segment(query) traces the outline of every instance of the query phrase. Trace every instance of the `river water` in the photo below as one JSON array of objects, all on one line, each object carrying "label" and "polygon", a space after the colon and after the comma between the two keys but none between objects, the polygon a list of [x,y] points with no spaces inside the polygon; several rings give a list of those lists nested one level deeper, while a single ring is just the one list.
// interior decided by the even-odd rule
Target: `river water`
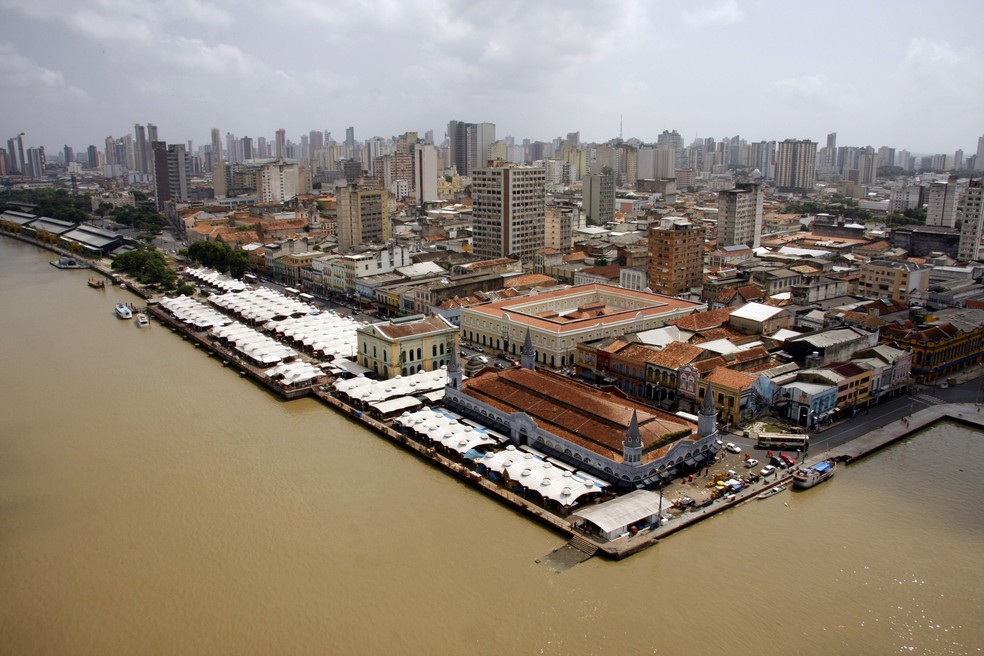
[{"label": "river water", "polygon": [[440,473],[313,400],[282,402],[156,323],[144,330],[113,317],[114,302],[139,300],[118,289],[99,291],[86,287],[87,271],[60,271],[47,264],[55,255],[0,237],[0,632],[0,654],[611,654],[978,654],[983,646],[984,442],[977,433],[952,425],[939,426],[837,473],[832,481],[800,494],[789,492],[723,513],[621,563],[594,559],[558,574],[535,561],[562,544],[564,539]]}]

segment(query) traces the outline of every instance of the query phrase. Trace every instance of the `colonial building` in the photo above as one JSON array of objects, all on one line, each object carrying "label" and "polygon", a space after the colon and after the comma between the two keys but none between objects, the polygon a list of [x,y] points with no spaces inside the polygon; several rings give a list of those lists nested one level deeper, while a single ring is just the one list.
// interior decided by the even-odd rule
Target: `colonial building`
[{"label": "colonial building", "polygon": [[416,315],[372,324],[357,328],[359,362],[385,380],[400,375],[404,376],[421,371],[430,371],[448,365],[458,350],[458,330],[441,316],[429,317]]},{"label": "colonial building", "polygon": [[487,371],[465,381],[456,357],[448,367],[449,384],[445,391],[445,403],[451,410],[506,435],[515,446],[533,448],[548,456],[557,458],[596,478],[610,482],[623,490],[659,486],[676,474],[678,467],[695,467],[706,461],[713,461],[717,434],[714,404],[706,403],[700,412],[697,425],[671,414],[610,394],[553,373],[536,371],[531,333],[527,332],[522,351],[522,367],[501,371]]}]

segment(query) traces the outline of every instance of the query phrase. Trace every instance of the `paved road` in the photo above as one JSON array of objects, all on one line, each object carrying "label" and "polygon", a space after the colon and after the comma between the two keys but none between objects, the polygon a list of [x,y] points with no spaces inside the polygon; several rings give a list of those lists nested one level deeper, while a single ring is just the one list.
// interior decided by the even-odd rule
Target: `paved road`
[{"label": "paved road", "polygon": [[[984,377],[946,388],[929,387],[918,385],[911,395],[904,395],[879,403],[860,413],[855,417],[841,422],[818,433],[811,433],[810,452],[815,455],[843,444],[887,423],[894,421],[930,406],[942,403],[981,403],[984,399]],[[754,441],[734,433],[725,441],[732,441],[760,460],[764,459],[757,456]]]}]

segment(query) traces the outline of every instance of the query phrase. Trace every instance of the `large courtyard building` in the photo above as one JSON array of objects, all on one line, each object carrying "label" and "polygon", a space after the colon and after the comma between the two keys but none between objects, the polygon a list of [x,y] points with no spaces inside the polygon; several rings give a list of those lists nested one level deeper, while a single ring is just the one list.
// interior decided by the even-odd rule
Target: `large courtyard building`
[{"label": "large courtyard building", "polygon": [[544,247],[545,221],[545,169],[503,164],[475,170],[472,183],[473,207],[473,244],[475,254],[488,259],[514,256],[527,260]]},{"label": "large courtyard building", "polygon": [[696,311],[706,310],[706,305],[666,296],[624,289],[607,284],[589,284],[540,294],[467,307],[461,310],[461,333],[463,341],[509,358],[518,356],[525,336],[529,332],[536,352],[536,362],[554,369],[563,369],[574,365],[577,345],[582,342],[658,328]]},{"label": "large courtyard building", "polygon": [[[716,410],[709,401],[701,407],[696,424],[673,414],[646,406],[549,372],[536,371],[531,357],[524,357],[522,367],[501,371],[487,371],[464,381],[456,359],[448,368],[449,385],[445,388],[445,405],[465,418],[481,423],[508,437],[517,458],[524,458],[521,449],[530,448],[561,461],[596,479],[606,481],[623,491],[662,485],[678,473],[676,467],[695,467],[714,460],[717,439]],[[531,355],[534,346],[528,338],[524,345],[524,355]],[[557,469],[557,476],[563,476],[563,469]]]}]

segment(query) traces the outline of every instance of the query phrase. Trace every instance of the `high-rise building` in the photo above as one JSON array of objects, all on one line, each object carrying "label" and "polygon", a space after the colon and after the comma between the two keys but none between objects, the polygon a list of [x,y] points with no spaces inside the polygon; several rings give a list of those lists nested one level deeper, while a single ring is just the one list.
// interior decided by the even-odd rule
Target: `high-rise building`
[{"label": "high-rise building", "polygon": [[755,249],[760,246],[763,221],[763,191],[758,183],[737,183],[734,189],[720,191],[718,195],[717,236],[717,244],[719,248],[725,246],[746,245]]},{"label": "high-rise building", "polygon": [[927,210],[926,225],[952,228],[956,225],[958,201],[960,194],[959,184],[956,176],[950,175],[947,181],[936,181],[930,184],[927,194]]},{"label": "high-rise building", "polygon": [[63,147],[64,164],[67,166],[75,161],[75,158],[73,148],[66,144]]},{"label": "high-rise building", "polygon": [[751,143],[749,166],[753,169],[757,169],[764,180],[773,180],[775,176],[775,164],[776,142],[772,141],[763,141]]},{"label": "high-rise building", "polygon": [[[866,147],[859,152],[858,159],[858,184],[862,186],[868,186],[872,185],[876,182],[879,157],[871,147]],[[894,162],[894,151],[891,158]]]},{"label": "high-rise building", "polygon": [[777,144],[776,169],[776,186],[780,192],[797,193],[805,194],[814,191],[816,170],[816,156],[817,142],[806,140],[787,139]]},{"label": "high-rise building", "polygon": [[512,256],[529,259],[544,246],[545,212],[545,169],[500,163],[494,166],[477,169],[472,173],[473,215],[473,238],[474,252],[479,256],[490,259]]},{"label": "high-rise building", "polygon": [[475,169],[487,167],[491,147],[495,140],[495,125],[491,123],[466,123],[453,120],[449,122],[448,135],[452,164],[460,175],[471,175]]},{"label": "high-rise building", "polygon": [[268,145],[267,141],[265,137],[257,137],[257,146],[256,150],[258,159],[266,159],[270,157]]},{"label": "high-rise building", "polygon": [[337,190],[338,210],[336,230],[338,242],[338,249],[340,253],[348,252],[354,246],[364,244],[382,244],[387,242],[391,235],[391,224],[389,216],[388,191],[384,188],[382,180],[375,178],[361,178],[351,182],[346,186]]},{"label": "high-rise building", "polygon": [[984,134],[978,140],[975,162],[975,170],[984,170]]},{"label": "high-rise building", "polygon": [[88,168],[93,169],[98,168],[98,152],[97,148],[93,145],[89,145],[87,149],[87,164]]},{"label": "high-rise building", "polygon": [[287,163],[281,159],[275,162],[269,163],[261,168],[257,176],[257,185],[260,203],[281,203],[289,201],[297,196],[299,185],[299,172],[297,163]]},{"label": "high-rise building", "polygon": [[44,146],[33,148],[28,148],[26,152],[26,158],[24,174],[32,178],[39,179],[45,177],[46,163]]},{"label": "high-rise building", "polygon": [[437,152],[434,146],[429,144],[416,145],[414,154],[415,160],[414,172],[415,178],[414,186],[418,205],[439,200],[437,188]]},{"label": "high-rise building", "polygon": [[276,141],[274,156],[277,159],[282,159],[286,157],[286,134],[285,129],[281,128],[276,131],[275,137]]},{"label": "high-rise building", "polygon": [[217,128],[212,128],[211,133],[211,151],[210,155],[211,159],[209,163],[209,168],[212,169],[221,161],[223,161],[222,143],[221,138],[221,131]]},{"label": "high-rise building", "polygon": [[146,128],[140,124],[134,124],[134,157],[135,169],[140,173],[149,173],[150,167],[151,153],[146,133]]},{"label": "high-rise building", "polygon": [[964,261],[979,261],[982,255],[981,241],[984,236],[984,179],[974,179],[969,181],[958,206],[957,218],[960,222],[961,228],[957,259]]},{"label": "high-rise building", "polygon": [[226,161],[231,164],[241,163],[241,160],[237,159],[238,155],[238,150],[237,146],[238,138],[232,133],[230,132],[225,134],[226,146]]},{"label": "high-rise building", "polygon": [[682,217],[662,217],[658,225],[651,226],[649,233],[648,254],[648,286],[652,292],[667,295],[678,295],[687,293],[702,285],[704,240],[705,230]]},{"label": "high-rise building", "polygon": [[8,148],[8,174],[23,174],[24,170],[24,162],[23,139],[24,133],[21,133],[17,136],[7,140]]},{"label": "high-rise building", "polygon": [[585,216],[589,224],[598,225],[604,225],[614,221],[615,207],[615,181],[614,176],[610,171],[597,174],[589,174],[583,181],[583,200],[582,205]]},{"label": "high-rise building", "polygon": [[151,143],[154,163],[154,178],[157,210],[162,212],[167,201],[187,202],[189,198],[188,194],[191,168],[188,154],[183,144],[173,144],[169,146],[165,142],[155,141]]},{"label": "high-rise building", "polygon": [[238,152],[242,153],[242,161],[246,162],[254,159],[253,146],[253,141],[250,137],[246,136],[239,140]]}]

